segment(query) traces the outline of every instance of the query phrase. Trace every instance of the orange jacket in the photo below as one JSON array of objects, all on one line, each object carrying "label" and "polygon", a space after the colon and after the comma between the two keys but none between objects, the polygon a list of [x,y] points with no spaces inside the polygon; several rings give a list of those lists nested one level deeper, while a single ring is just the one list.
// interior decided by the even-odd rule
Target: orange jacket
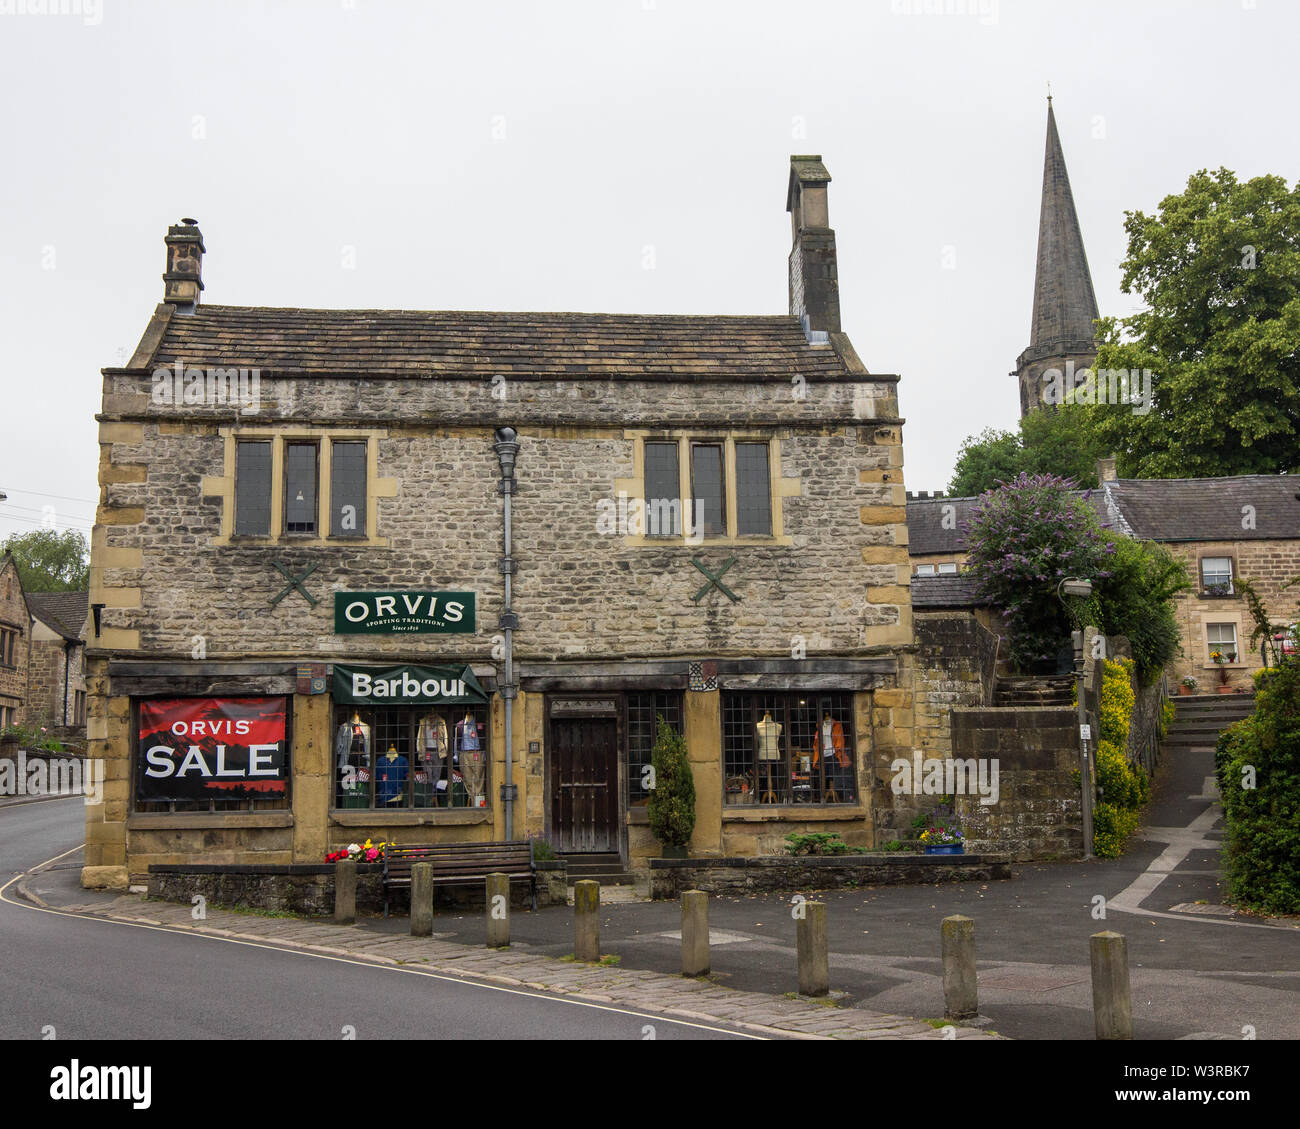
[{"label": "orange jacket", "polygon": [[[850,758],[847,752],[842,724],[838,721],[832,721],[831,732],[831,750],[840,766],[847,768],[850,764]],[[817,751],[813,761],[814,765],[820,764],[823,752],[824,734],[819,724],[817,739]]]}]

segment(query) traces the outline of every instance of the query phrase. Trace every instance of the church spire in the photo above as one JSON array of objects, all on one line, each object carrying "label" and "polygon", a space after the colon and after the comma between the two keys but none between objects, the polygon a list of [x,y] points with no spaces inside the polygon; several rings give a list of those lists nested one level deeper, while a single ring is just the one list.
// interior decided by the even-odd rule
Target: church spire
[{"label": "church spire", "polygon": [[1015,374],[1020,382],[1022,416],[1041,406],[1042,372],[1050,367],[1064,371],[1071,360],[1076,370],[1088,367],[1096,357],[1093,322],[1099,313],[1049,92],[1047,132],[1030,345],[1018,360]]}]

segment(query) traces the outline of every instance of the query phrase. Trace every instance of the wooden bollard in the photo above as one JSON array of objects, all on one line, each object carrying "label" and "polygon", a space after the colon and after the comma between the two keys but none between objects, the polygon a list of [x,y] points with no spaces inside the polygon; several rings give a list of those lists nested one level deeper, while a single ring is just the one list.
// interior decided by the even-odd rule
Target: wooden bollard
[{"label": "wooden bollard", "polygon": [[335,924],[348,925],[355,924],[356,918],[357,863],[351,859],[335,861],[334,920]]},{"label": "wooden bollard", "polygon": [[412,864],[411,877],[410,934],[414,936],[426,937],[431,935],[433,928],[433,894],[432,865],[426,862]]},{"label": "wooden bollard", "polygon": [[962,915],[953,915],[942,920],[941,931],[943,986],[945,1005],[945,1017],[949,1019],[968,1019],[978,1015],[977,978],[973,919]]},{"label": "wooden bollard", "polygon": [[683,892],[681,899],[682,975],[690,977],[706,976],[710,970],[710,940],[708,918],[708,894],[702,891],[692,890]]},{"label": "wooden bollard", "polygon": [[797,961],[799,994],[814,997],[828,995],[829,989],[827,916],[825,903],[810,902],[800,902],[798,907],[802,912],[797,921]]},{"label": "wooden bollard", "polygon": [[600,919],[599,882],[592,880],[580,880],[575,883],[574,900],[575,956],[578,961],[597,962],[600,958]]},{"label": "wooden bollard", "polygon": [[1091,935],[1090,942],[1091,973],[1096,1039],[1101,1040],[1129,1040],[1133,1039],[1132,1008],[1126,937],[1110,930]]},{"label": "wooden bollard", "polygon": [[491,948],[508,947],[510,943],[510,928],[509,877],[503,873],[494,873],[486,876],[486,945]]}]

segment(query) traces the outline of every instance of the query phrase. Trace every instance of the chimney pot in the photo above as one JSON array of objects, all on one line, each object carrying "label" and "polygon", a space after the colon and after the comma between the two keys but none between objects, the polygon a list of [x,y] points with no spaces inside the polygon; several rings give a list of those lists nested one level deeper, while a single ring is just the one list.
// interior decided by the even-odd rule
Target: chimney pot
[{"label": "chimney pot", "polygon": [[165,240],[167,250],[166,271],[163,276],[165,285],[164,301],[192,313],[199,303],[199,294],[204,289],[201,277],[202,256],[205,250],[201,233],[194,218],[183,218],[181,224],[170,226]]}]

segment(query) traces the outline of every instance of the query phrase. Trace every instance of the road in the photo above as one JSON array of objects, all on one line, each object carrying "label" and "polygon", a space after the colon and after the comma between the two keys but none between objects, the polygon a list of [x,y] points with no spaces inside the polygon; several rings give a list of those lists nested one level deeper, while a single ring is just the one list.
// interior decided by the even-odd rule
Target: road
[{"label": "road", "polygon": [[[16,903],[11,885],[0,903],[0,945],[5,956],[0,973],[0,1037],[11,1039],[206,1039],[511,1039],[645,1040],[649,1025],[656,1039],[724,1039],[748,1037],[720,1026],[699,1025],[534,993],[509,991],[409,969],[377,967],[363,963],[56,913]],[[37,864],[74,849],[60,865],[79,868],[83,807],[78,799],[0,806],[0,887]]]}]

